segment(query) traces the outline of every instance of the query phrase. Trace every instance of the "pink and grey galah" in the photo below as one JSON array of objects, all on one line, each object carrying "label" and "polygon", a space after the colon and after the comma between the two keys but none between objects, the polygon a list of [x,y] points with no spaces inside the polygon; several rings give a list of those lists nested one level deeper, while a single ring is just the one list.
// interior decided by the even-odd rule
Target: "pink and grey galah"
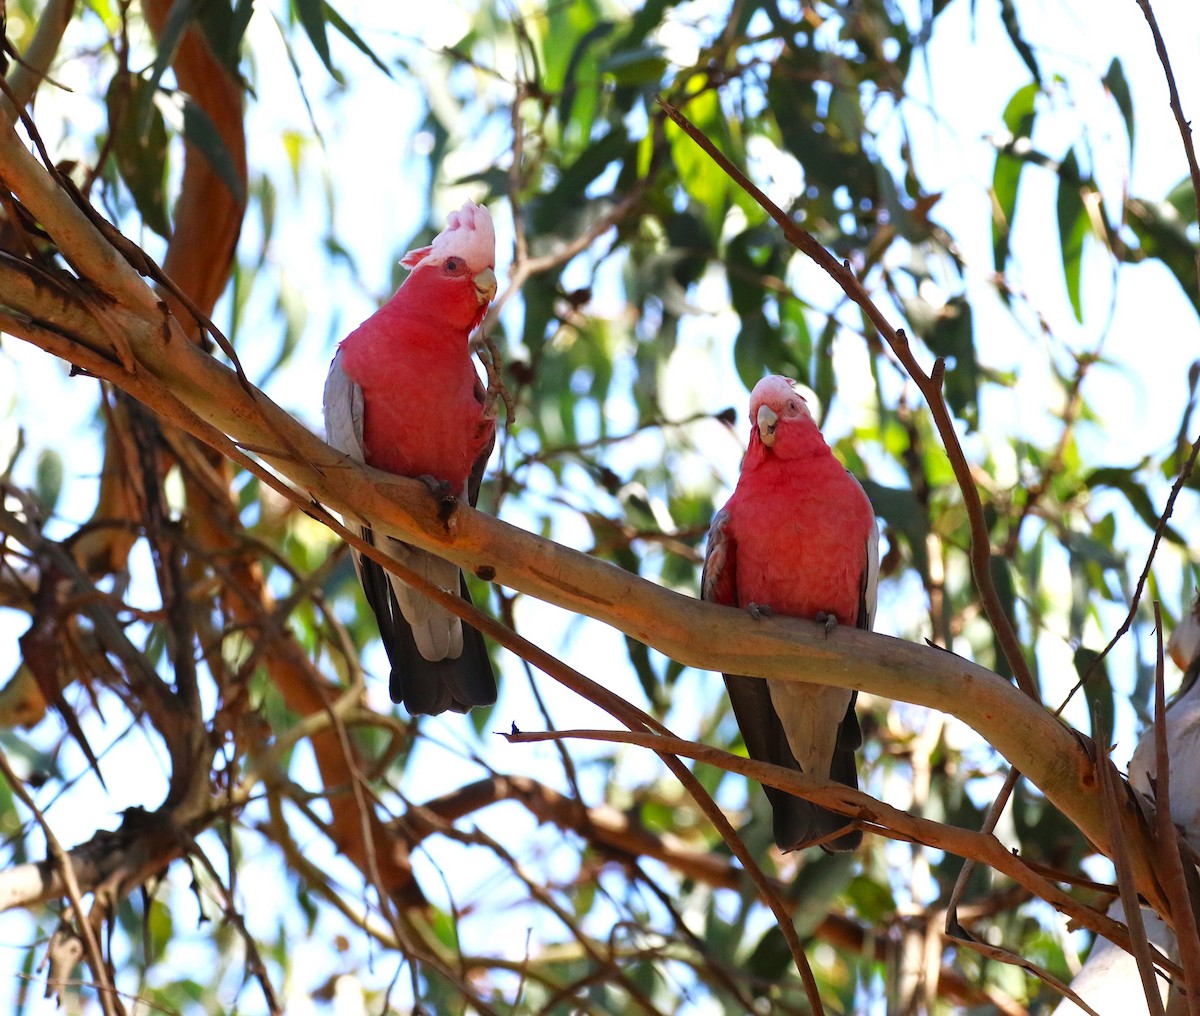
[{"label": "pink and grey galah", "polygon": [[[494,412],[470,357],[469,335],[480,324],[496,291],[494,229],[488,210],[468,200],[429,246],[411,251],[400,262],[412,271],[391,299],[340,343],[323,390],[327,442],[351,458],[397,475],[418,477],[474,505],[496,432]],[[412,714],[438,714],[448,709],[461,712],[496,701],[496,681],[481,633],[370,560],[352,551],[357,571],[391,664],[390,694]],[[464,578],[456,565],[390,537],[379,541],[369,527],[361,527],[361,535],[437,586],[470,600]]]},{"label": "pink and grey galah", "polygon": [[[860,483],[836,460],[792,380],[773,374],[756,383],[750,402],[751,435],[735,492],[710,525],[702,581],[703,599],[750,610],[756,616],[772,613],[870,629],[873,623],[879,570],[878,531],[872,506]],[[855,711],[856,692],[840,688],[727,674],[724,681],[750,757],[857,788],[855,752],[863,740]],[[783,851],[797,850],[817,842],[828,851],[853,850],[861,841],[861,831],[850,829],[850,819],[777,789],[767,787],[776,843]]]}]

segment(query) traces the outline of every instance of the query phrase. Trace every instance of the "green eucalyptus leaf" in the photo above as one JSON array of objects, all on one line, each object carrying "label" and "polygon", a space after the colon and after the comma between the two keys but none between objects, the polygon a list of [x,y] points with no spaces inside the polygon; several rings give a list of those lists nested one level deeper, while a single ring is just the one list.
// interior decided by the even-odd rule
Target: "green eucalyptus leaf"
[{"label": "green eucalyptus leaf", "polygon": [[[138,76],[117,74],[109,84],[106,101],[113,156],[118,172],[127,187],[146,226],[164,238],[168,236],[170,229],[166,206],[166,174],[168,139],[164,118],[152,99],[154,89],[150,83]],[[143,109],[145,113],[139,118],[138,111]]]},{"label": "green eucalyptus leaf", "polygon": [[335,79],[339,76],[332,63],[326,28],[326,5],[320,0],[292,0],[292,8],[315,50],[328,71]]},{"label": "green eucalyptus leaf", "polygon": [[1132,98],[1120,59],[1114,56],[1102,80],[1105,87],[1112,96],[1122,116],[1125,125],[1127,136],[1131,149],[1134,143],[1136,122],[1135,123]]},{"label": "green eucalyptus leaf", "polygon": [[1071,151],[1063,162],[1059,172],[1057,204],[1057,217],[1061,249],[1061,261],[1068,295],[1076,320],[1082,323],[1083,319],[1081,280],[1084,240],[1089,231],[1089,220],[1082,194],[1083,186],[1075,154]]},{"label": "green eucalyptus leaf", "polygon": [[1041,90],[1035,81],[1015,91],[1007,104],[1004,113],[1004,120],[1009,136],[997,152],[992,184],[994,200],[993,229],[993,252],[994,266],[998,272],[1004,271],[1010,253],[1009,240],[1015,217],[1020,179],[1026,161],[1013,154],[1025,150],[1031,136],[1036,114],[1035,102]]}]

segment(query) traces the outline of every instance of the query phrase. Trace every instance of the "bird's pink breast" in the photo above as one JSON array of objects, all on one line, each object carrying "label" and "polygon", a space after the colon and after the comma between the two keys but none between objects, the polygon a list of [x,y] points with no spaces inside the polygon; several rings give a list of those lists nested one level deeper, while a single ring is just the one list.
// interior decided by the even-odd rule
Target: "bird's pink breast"
[{"label": "bird's pink breast", "polygon": [[494,437],[494,420],[484,418],[482,407],[476,395],[477,377],[468,352],[466,328],[443,328],[428,320],[409,317],[386,307],[344,340],[343,369],[364,391],[363,439],[366,462],[378,468],[405,476],[431,476],[448,484],[455,493],[463,491],[475,460]]},{"label": "bird's pink breast", "polygon": [[842,625],[857,624],[862,578],[867,565],[867,543],[875,524],[871,504],[857,482],[828,453],[826,458],[800,463],[770,459],[742,476],[729,507],[736,548],[736,585],[740,606],[765,605],[780,614],[810,618],[819,613],[833,614]]}]

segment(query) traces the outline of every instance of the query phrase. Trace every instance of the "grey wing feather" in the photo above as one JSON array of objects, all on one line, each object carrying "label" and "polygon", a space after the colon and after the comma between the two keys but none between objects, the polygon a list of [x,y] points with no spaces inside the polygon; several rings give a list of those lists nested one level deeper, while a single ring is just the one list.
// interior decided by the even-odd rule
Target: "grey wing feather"
[{"label": "grey wing feather", "polygon": [[[392,701],[402,702],[411,714],[435,714],[449,709],[464,712],[474,706],[494,703],[496,696],[495,676],[481,634],[471,627],[465,630],[460,620],[354,549],[350,551],[367,600],[375,616],[392,668],[390,687]],[[324,413],[328,443],[357,461],[365,461],[363,434],[365,404],[362,389],[342,368],[340,349],[335,356],[324,388]],[[434,584],[470,599],[458,566],[390,537],[385,544],[390,554]],[[364,526],[359,530],[365,542],[376,544],[374,531]]]},{"label": "grey wing feather", "polygon": [[866,554],[866,565],[862,577],[858,618],[858,627],[872,631],[877,604],[880,562],[879,555],[879,531],[877,521],[872,527],[867,539]]},{"label": "grey wing feather", "polygon": [[341,364],[342,353],[339,349],[334,358],[325,384],[323,404],[327,443],[357,461],[365,462],[363,442],[364,398],[361,387],[346,374]]},{"label": "grey wing feather", "polygon": [[[495,445],[496,435],[493,427],[491,439],[475,460],[468,478],[466,491],[469,504],[474,507],[477,503],[479,493],[487,463]],[[482,406],[486,404],[487,393],[477,376],[474,391],[475,398]]]}]

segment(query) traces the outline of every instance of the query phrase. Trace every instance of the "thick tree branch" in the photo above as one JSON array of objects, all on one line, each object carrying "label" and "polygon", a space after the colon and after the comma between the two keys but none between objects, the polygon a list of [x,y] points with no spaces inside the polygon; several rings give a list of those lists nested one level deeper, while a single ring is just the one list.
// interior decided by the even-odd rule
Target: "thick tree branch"
[{"label": "thick tree branch", "polygon": [[[94,320],[95,308],[69,294],[38,285],[35,268],[0,260],[0,291],[19,316],[7,315],[7,329],[117,384],[170,421],[229,455],[229,439],[253,452],[310,497],[472,570],[475,574],[607,623],[683,664],[706,669],[853,688],[950,712],[969,724],[1033,781],[1103,852],[1112,851],[1088,739],[1076,734],[996,674],[950,653],[841,627],[826,638],[822,626],[789,618],[751,619],[742,612],[697,601],[461,506],[448,515],[423,484],[373,470],[340,456],[230,370],[185,340],[135,273],[136,296],[115,285],[114,296],[130,295],[128,306],[109,306],[103,326]],[[10,130],[0,129],[0,176],[28,205],[33,195],[45,206],[41,216],[75,265],[101,270],[119,256],[93,228],[75,229],[67,197],[54,187]],[[1135,809],[1123,812],[1121,831],[1129,849],[1138,891],[1160,906],[1163,894],[1155,876],[1157,849]],[[122,369],[111,330],[117,327],[136,363],[133,372]],[[129,280],[128,265],[109,276]]]},{"label": "thick tree branch", "polygon": [[[1071,730],[999,676],[951,653],[842,627],[826,637],[822,625],[783,617],[755,620],[740,611],[701,602],[654,585],[616,567],[550,542],[460,505],[446,520],[424,484],[386,474],[354,463],[330,449],[259,392],[242,387],[234,373],[187,342],[164,341],[160,328],[124,312],[116,312],[129,329],[127,336],[142,368],[131,375],[121,370],[102,330],[93,323],[85,344],[39,326],[12,319],[6,327],[64,358],[106,375],[159,413],[209,443],[225,444],[217,437],[226,433],[325,504],[369,521],[376,528],[443,555],[483,577],[608,623],[681,663],[706,669],[854,688],[952,713],[970,725],[1033,781],[1101,849],[1108,853],[1109,840],[1088,739]],[[1162,900],[1154,866],[1155,846],[1137,816],[1126,812],[1122,834],[1131,847],[1138,887],[1149,899]],[[0,261],[0,291],[20,296],[26,313],[42,305],[45,314],[83,325],[89,316],[86,307],[64,314],[59,294],[43,295],[19,281],[20,268]]]}]

